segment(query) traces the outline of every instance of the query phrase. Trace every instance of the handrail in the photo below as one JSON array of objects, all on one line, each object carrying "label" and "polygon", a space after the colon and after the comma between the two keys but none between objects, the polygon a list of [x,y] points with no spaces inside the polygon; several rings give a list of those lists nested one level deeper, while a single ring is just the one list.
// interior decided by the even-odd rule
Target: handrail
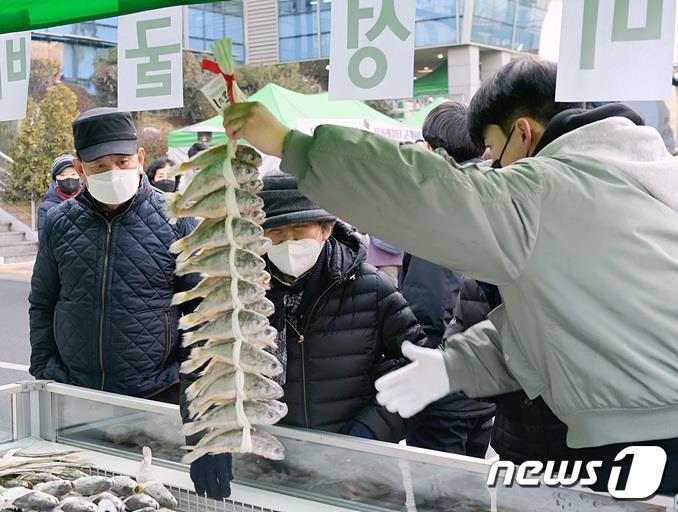
[{"label": "handrail", "polygon": [[45,390],[56,395],[76,398],[143,411],[158,414],[173,416],[179,414],[179,405],[170,404],[141,398],[127,396],[103,391],[95,390],[69,385],[52,382],[45,384]]}]

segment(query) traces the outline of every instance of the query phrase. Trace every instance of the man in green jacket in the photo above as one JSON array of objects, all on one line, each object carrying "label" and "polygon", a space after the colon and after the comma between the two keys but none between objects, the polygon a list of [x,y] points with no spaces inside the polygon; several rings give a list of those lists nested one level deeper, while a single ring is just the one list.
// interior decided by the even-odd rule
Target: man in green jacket
[{"label": "man in green jacket", "polygon": [[243,137],[263,152],[282,157],[281,169],[297,174],[301,191],[324,208],[407,251],[498,287],[505,303],[490,314],[490,319],[448,340],[445,352],[408,346],[402,352],[416,362],[377,381],[380,402],[407,418],[451,391],[462,390],[471,397],[491,396],[523,389],[530,399],[540,396],[568,427],[568,446],[579,450],[583,460],[602,460],[609,464],[624,445],[660,445],[669,456],[661,492],[678,492],[678,428],[678,315],[674,306],[678,303],[678,161],[668,153],[657,130],[643,126],[642,118],[620,103],[589,111],[574,109],[561,112],[555,101],[556,66],[534,59],[509,63],[483,84],[470,105],[469,126],[473,139],[482,140],[498,158],[494,169],[459,165],[440,151],[437,155],[413,145],[404,146],[364,131],[321,125],[311,137],[285,128],[258,102],[234,105],[224,115],[228,135]]}]

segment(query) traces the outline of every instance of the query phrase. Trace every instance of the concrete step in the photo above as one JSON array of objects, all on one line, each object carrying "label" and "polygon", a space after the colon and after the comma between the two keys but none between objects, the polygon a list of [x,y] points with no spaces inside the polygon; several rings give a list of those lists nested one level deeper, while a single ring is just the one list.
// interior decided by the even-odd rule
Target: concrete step
[{"label": "concrete step", "polygon": [[8,257],[29,255],[36,256],[38,249],[38,243],[36,242],[25,241],[6,246],[0,246],[0,256]]},{"label": "concrete step", "polygon": [[36,254],[25,254],[27,255],[7,256],[0,256],[0,265],[5,264],[13,264],[20,263],[35,262]]},{"label": "concrete step", "polygon": [[16,243],[24,241],[25,237],[24,233],[20,232],[0,232],[0,247],[11,245],[15,245]]},{"label": "concrete step", "polygon": [[6,221],[0,221],[0,233],[4,233],[12,231],[11,230],[11,223]]}]

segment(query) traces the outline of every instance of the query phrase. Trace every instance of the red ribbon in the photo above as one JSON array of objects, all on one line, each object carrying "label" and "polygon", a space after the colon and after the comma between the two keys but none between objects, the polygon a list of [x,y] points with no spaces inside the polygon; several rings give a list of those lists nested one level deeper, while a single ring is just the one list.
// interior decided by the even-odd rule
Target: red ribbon
[{"label": "red ribbon", "polygon": [[227,90],[229,101],[231,105],[235,104],[234,91],[235,74],[226,74],[222,72],[217,62],[212,61],[207,59],[202,59],[202,69],[211,72],[215,74],[219,74],[225,79],[227,86]]}]

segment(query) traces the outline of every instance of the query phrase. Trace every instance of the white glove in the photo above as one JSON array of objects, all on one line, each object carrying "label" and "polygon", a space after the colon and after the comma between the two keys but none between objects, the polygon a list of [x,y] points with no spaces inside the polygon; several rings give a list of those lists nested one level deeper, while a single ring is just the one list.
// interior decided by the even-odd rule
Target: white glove
[{"label": "white glove", "polygon": [[375,381],[375,386],[378,392],[376,397],[379,403],[392,413],[398,412],[401,417],[408,418],[423,410],[427,405],[449,394],[450,386],[442,351],[437,349],[419,347],[406,340],[402,345],[402,353],[414,362],[388,374]]}]

